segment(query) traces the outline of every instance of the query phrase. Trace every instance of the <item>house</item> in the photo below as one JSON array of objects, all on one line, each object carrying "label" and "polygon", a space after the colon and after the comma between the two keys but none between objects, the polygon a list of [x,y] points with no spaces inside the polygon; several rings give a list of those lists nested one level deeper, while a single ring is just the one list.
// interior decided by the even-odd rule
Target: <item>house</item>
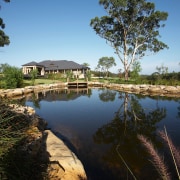
[{"label": "house", "polygon": [[84,78],[86,77],[86,73],[90,68],[87,67],[83,65],[81,65],[77,63],[72,61],[62,60],[45,60],[38,63],[34,61],[30,62],[26,64],[22,65],[22,70],[24,75],[29,75],[32,70],[37,69],[39,75],[43,76],[47,74],[54,73],[52,74],[60,73],[65,76],[67,76],[66,75],[68,71],[72,72],[73,76],[77,78]]}]

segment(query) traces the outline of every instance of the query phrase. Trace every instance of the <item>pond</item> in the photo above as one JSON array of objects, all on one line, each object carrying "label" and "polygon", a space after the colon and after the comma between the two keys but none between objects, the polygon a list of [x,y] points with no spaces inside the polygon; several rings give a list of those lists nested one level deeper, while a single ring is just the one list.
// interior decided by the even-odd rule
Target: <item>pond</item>
[{"label": "pond", "polygon": [[79,158],[83,164],[89,179],[96,180],[136,179],[158,179],[159,175],[156,169],[153,165],[153,161],[151,157],[142,142],[136,136],[141,135],[151,141],[152,143],[164,159],[168,167],[172,177],[176,179],[176,172],[171,160],[170,153],[168,153],[167,147],[158,132],[166,129],[169,136],[176,147],[180,147],[180,99],[176,98],[169,98],[157,96],[154,97],[138,95],[119,92],[107,89],[76,89],[74,90],[62,89],[38,93],[30,97],[26,101],[26,105],[35,108],[37,114],[48,122],[48,127],[68,145]]}]

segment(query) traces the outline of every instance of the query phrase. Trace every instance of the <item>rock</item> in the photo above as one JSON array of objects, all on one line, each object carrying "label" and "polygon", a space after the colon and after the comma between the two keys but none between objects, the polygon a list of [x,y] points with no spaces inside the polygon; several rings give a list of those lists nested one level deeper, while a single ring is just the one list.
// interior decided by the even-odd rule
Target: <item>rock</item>
[{"label": "rock", "polygon": [[173,86],[168,86],[164,88],[164,91],[167,91],[169,94],[169,92],[173,93],[177,93],[178,92],[178,88]]},{"label": "rock", "polygon": [[70,180],[68,179],[74,180],[87,179],[85,171],[83,166],[81,162],[71,150],[65,145],[63,141],[54,135],[50,130],[46,130],[45,133],[47,133],[46,146],[46,150],[49,154],[50,158],[49,156],[50,164],[51,164],[54,162],[56,162],[56,167],[54,170],[51,166],[51,176],[53,173],[53,180],[55,175],[58,180],[58,175],[60,171],[62,173],[60,177],[61,180]]},{"label": "rock", "polygon": [[132,87],[132,92],[140,92],[141,90],[140,86],[135,85],[133,86]]},{"label": "rock", "polygon": [[24,94],[34,93],[32,92],[34,91],[32,87],[25,87],[23,93],[24,91]]},{"label": "rock", "polygon": [[59,163],[57,162],[51,162],[48,167],[48,171],[47,169],[48,173],[48,178],[51,180],[61,180],[65,173],[65,170],[62,168],[61,167]]},{"label": "rock", "polygon": [[30,107],[26,107],[25,112],[26,110],[29,116],[30,114],[30,116],[35,114],[35,112],[34,108]]},{"label": "rock", "polygon": [[148,92],[151,93],[162,93],[162,91],[160,87],[155,87],[151,86],[150,88],[149,86]]},{"label": "rock", "polygon": [[126,84],[128,85],[124,85],[123,88],[125,90],[131,90],[132,89],[134,85],[130,84]]}]

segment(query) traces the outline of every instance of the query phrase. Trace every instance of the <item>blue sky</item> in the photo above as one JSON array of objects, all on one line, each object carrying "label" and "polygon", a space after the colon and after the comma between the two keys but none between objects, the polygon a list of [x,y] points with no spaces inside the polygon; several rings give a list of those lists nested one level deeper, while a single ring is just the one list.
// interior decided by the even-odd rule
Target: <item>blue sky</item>
[{"label": "blue sky", "polygon": [[[106,14],[102,6],[99,5],[98,0],[28,0],[24,1],[18,0],[11,0],[10,4],[1,2],[0,18],[2,17],[6,25],[5,32],[10,38],[11,44],[5,47],[1,47],[0,52],[0,64],[5,63],[19,67],[24,64],[33,61],[39,62],[43,60],[71,60],[81,64],[85,62],[89,64],[91,69],[94,70],[97,65],[100,58],[104,56],[112,56],[115,58],[117,66],[110,69],[110,71],[117,73],[119,68],[124,69],[113,49],[105,41],[105,40],[99,37],[90,26],[90,20],[96,16],[100,17]],[[180,0],[174,0],[170,1],[166,0],[150,0],[155,3],[157,10],[165,11],[169,13],[168,20],[165,22],[166,26],[160,30],[161,40],[169,46],[169,49],[161,51],[156,55],[146,56],[141,60],[142,74],[150,74],[156,71],[156,66],[161,66],[161,64],[169,67],[169,72],[176,71],[180,71],[180,65],[178,65],[180,61],[180,20],[178,19],[180,16]]]}]

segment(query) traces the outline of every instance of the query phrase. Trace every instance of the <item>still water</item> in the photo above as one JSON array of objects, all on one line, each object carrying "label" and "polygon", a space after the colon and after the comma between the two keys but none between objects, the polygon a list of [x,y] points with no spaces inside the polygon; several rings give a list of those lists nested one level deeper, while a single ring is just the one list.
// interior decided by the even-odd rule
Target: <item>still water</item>
[{"label": "still water", "polygon": [[173,166],[171,163],[171,158],[165,148],[165,144],[158,134],[160,130],[164,130],[165,126],[169,136],[177,147],[180,147],[180,99],[175,98],[155,97],[137,95],[124,93],[106,89],[89,89],[69,90],[57,90],[36,94],[26,100],[26,105],[35,108],[37,114],[48,122],[48,127],[58,136],[64,140],[67,144],[76,154],[84,165],[87,175],[89,180],[99,180],[136,179],[158,179],[158,174],[152,163],[151,158],[142,144],[138,139],[137,135],[143,135],[149,139],[163,157],[171,173],[173,178],[176,178]]}]

